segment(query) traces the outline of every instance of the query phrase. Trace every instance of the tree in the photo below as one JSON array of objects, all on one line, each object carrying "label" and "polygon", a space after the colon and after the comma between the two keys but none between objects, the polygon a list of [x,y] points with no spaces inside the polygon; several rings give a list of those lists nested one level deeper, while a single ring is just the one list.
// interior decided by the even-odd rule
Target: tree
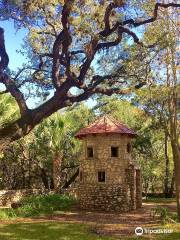
[{"label": "tree", "polygon": [[[142,99],[142,103],[148,112],[155,117],[158,122],[160,127],[164,129],[165,141],[166,143],[168,138],[171,144],[173,159],[174,163],[175,179],[176,190],[177,204],[177,210],[179,221],[180,219],[180,154],[179,135],[180,131],[179,118],[179,107],[178,103],[179,99],[179,92],[180,86],[178,81],[179,69],[179,63],[178,42],[179,38],[178,23],[178,18],[175,13],[167,9],[161,13],[161,20],[159,24],[152,26],[154,30],[157,34],[152,36],[153,39],[160,35],[164,35],[162,41],[161,50],[153,60],[151,63],[151,67],[153,70],[152,77],[154,81],[149,88],[149,93],[146,92]],[[167,167],[166,170],[166,180],[165,184],[167,185],[167,180],[169,160],[167,154],[167,142],[165,145],[165,155]],[[151,35],[151,29],[149,29],[149,33],[147,30],[147,36]],[[145,106],[144,101],[146,101]]]},{"label": "tree", "polygon": [[[0,143],[1,149],[5,148],[9,143],[26,135],[39,123],[45,118],[58,110],[84,100],[95,94],[104,94],[108,95],[117,94],[125,94],[134,88],[138,88],[146,83],[138,78],[133,85],[120,80],[129,74],[124,70],[123,65],[115,72],[105,75],[101,75],[93,69],[92,64],[98,53],[105,49],[120,45],[125,35],[132,38],[142,49],[143,44],[132,29],[157,21],[159,8],[180,7],[180,4],[172,3],[165,4],[161,3],[155,3],[153,4],[151,13],[143,12],[148,18],[144,20],[134,19],[130,16],[119,14],[122,8],[126,11],[131,12],[135,9],[137,13],[143,11],[142,5],[138,3],[132,11],[127,11],[134,5],[129,4],[125,5],[125,1],[95,1],[95,3],[89,0],[85,1],[48,1],[44,0],[42,1],[27,1],[22,3],[18,1],[1,1],[1,5],[4,9],[1,19],[13,19],[19,28],[23,26],[29,29],[29,34],[27,39],[28,45],[26,47],[31,58],[32,64],[21,69],[14,77],[5,70],[8,66],[9,58],[5,48],[4,35],[4,30],[0,27],[0,82],[4,84],[7,90],[15,99],[19,107],[21,115],[19,119],[13,122],[6,127],[0,129]],[[29,82],[39,85],[44,88],[44,93],[50,88],[54,90],[54,95],[48,100],[40,106],[32,110],[28,108],[23,92],[20,89],[25,82]],[[73,94],[71,90],[73,86],[79,89],[79,94]],[[23,74],[25,70],[26,74]]]},{"label": "tree", "polygon": [[5,189],[39,188],[53,189],[60,193],[62,188],[68,187],[73,181],[69,181],[77,171],[79,166],[79,157],[82,150],[81,147],[81,142],[74,137],[75,133],[81,128],[87,125],[94,117],[93,112],[84,105],[80,104],[72,109],[67,109],[62,115],[58,112],[44,120],[37,126],[33,130],[29,135],[17,141],[10,144],[0,157],[0,179],[2,180],[0,183],[0,188]]}]

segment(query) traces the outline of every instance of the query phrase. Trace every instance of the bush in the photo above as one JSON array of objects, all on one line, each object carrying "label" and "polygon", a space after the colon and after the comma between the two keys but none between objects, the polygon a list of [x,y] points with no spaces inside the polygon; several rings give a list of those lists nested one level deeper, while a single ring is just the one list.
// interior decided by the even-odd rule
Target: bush
[{"label": "bush", "polygon": [[151,210],[151,214],[154,218],[157,217],[161,220],[163,224],[170,223],[174,223],[178,222],[177,214],[171,214],[168,209],[160,206],[157,206],[157,207]]},{"label": "bush", "polygon": [[3,220],[1,219],[6,220],[7,220],[11,218],[16,218],[17,217],[16,212],[12,209],[4,208],[6,209],[0,209],[0,219]]},{"label": "bush", "polygon": [[0,218],[7,219],[5,218],[20,217],[27,217],[43,215],[52,214],[56,211],[61,211],[70,209],[75,202],[75,200],[71,197],[64,195],[53,194],[49,195],[42,195],[26,197],[20,201],[20,207],[16,209],[5,209],[0,211]]},{"label": "bush", "polygon": [[165,224],[168,219],[169,213],[168,209],[160,206],[158,206],[153,210],[154,214],[154,217],[157,217],[155,216],[159,217],[163,224]]}]

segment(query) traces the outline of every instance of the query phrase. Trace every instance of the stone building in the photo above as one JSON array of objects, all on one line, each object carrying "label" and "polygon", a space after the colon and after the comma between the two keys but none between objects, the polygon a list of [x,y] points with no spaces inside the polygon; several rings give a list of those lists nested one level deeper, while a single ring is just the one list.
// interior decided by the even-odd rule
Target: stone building
[{"label": "stone building", "polygon": [[87,127],[79,131],[76,135],[83,143],[83,152],[81,158],[79,173],[79,181],[78,196],[81,208],[84,209],[94,210],[127,212],[141,207],[142,203],[141,184],[140,170],[137,166],[131,155],[133,138],[137,136],[134,131],[123,124],[115,120],[108,116],[103,116]]}]

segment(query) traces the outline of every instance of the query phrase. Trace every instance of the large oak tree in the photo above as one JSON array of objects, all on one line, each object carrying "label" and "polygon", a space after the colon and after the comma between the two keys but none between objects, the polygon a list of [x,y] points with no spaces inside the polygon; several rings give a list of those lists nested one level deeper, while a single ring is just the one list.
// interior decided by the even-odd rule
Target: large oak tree
[{"label": "large oak tree", "polygon": [[[5,47],[4,34],[4,30],[0,27],[0,82],[4,84],[6,88],[5,92],[9,92],[15,99],[19,107],[21,117],[8,126],[0,129],[0,143],[1,149],[5,147],[11,142],[20,138],[26,135],[43,119],[60,109],[73,104],[87,99],[94,94],[126,94],[129,90],[122,80],[123,75],[125,79],[128,75],[123,66],[118,69],[118,73],[112,73],[99,75],[93,71],[92,66],[93,61],[101,50],[120,45],[125,35],[132,37],[135,43],[143,47],[143,43],[139,39],[134,29],[141,26],[154,22],[158,17],[158,11],[163,8],[174,7],[180,7],[180,4],[172,3],[165,4],[161,3],[157,3],[153,5],[153,11],[151,14],[146,11],[142,14],[148,18],[139,19],[127,18],[126,12],[134,11],[129,5],[125,6],[125,1],[95,1],[93,6],[93,1],[70,1],[28,1],[22,4],[15,1],[3,1],[4,11],[4,17],[14,19],[18,27],[26,27],[29,31],[28,39],[29,39],[28,47],[32,57],[31,61],[32,65],[27,66],[22,69],[13,77],[6,71],[9,62],[9,58]],[[54,91],[54,95],[47,101],[40,106],[34,109],[29,109],[26,102],[23,92],[21,90],[22,85],[27,81],[44,86],[44,89],[51,87]],[[133,87],[138,88],[144,84],[142,79],[135,81]],[[80,90],[80,94],[72,94],[71,87],[75,87]],[[28,78],[23,79],[23,72],[28,70]],[[113,17],[117,15],[121,15],[122,11],[124,16]],[[139,8],[140,14],[143,10]]]}]

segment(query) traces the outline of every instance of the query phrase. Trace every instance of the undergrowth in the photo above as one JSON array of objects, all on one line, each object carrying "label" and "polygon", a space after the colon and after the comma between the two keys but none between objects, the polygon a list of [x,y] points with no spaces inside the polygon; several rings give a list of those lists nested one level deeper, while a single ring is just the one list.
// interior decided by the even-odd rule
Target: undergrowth
[{"label": "undergrowth", "polygon": [[75,203],[75,200],[71,197],[64,195],[52,194],[50,195],[46,195],[30,196],[23,199],[18,203],[20,207],[16,209],[0,209],[0,219],[6,219],[20,217],[30,217],[34,216],[47,215],[55,213],[57,211],[62,211],[70,209]]}]

